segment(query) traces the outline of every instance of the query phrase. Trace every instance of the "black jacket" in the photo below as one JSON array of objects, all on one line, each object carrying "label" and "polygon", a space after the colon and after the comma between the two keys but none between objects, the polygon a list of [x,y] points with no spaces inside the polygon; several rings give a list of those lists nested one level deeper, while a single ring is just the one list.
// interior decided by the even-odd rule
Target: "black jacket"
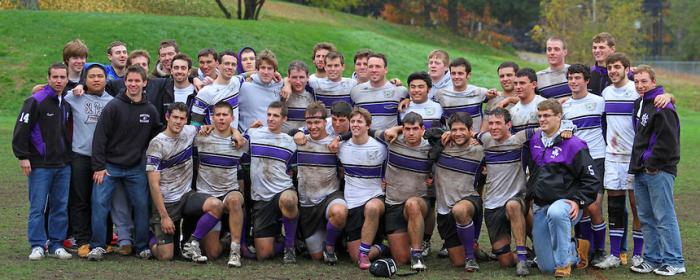
[{"label": "black jacket", "polygon": [[666,107],[660,109],[655,107],[654,102],[655,97],[664,93],[663,87],[659,87],[648,92],[641,98],[635,101],[635,134],[629,170],[629,174],[643,173],[645,168],[661,170],[676,175],[677,173],[677,165],[680,159],[680,125],[679,118],[673,105],[669,103]]},{"label": "black jacket", "polygon": [[560,199],[568,199],[577,203],[581,210],[594,201],[602,184],[599,178],[603,174],[595,174],[593,167],[594,162],[589,153],[586,143],[582,140],[574,136],[569,139],[564,140],[558,135],[551,147],[547,147],[542,143],[540,129],[530,138],[530,150],[534,167],[528,183],[528,195],[532,197],[536,205],[541,206],[548,205]]},{"label": "black jacket", "polygon": [[14,129],[12,144],[14,154],[19,160],[29,159],[32,167],[61,167],[70,162],[71,154],[71,145],[67,131],[67,121],[70,115],[71,109],[69,104],[61,101],[55,91],[47,85],[26,99],[20,113]]},{"label": "black jacket", "polygon": [[94,133],[93,142],[92,167],[94,171],[104,170],[107,162],[122,167],[132,167],[143,162],[144,155],[150,141],[154,137],[160,132],[162,128],[159,115],[156,109],[144,96],[140,102],[133,102],[125,93],[121,93],[104,107]]}]

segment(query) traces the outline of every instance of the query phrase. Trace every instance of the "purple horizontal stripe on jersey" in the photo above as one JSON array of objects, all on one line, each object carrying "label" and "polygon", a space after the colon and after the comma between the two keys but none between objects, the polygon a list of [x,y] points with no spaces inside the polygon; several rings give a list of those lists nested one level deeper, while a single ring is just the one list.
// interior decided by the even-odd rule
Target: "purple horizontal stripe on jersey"
[{"label": "purple horizontal stripe on jersey", "polygon": [[624,115],[632,115],[634,110],[634,101],[625,102],[623,101],[606,101],[605,107],[605,111],[607,114]]},{"label": "purple horizontal stripe on jersey", "polygon": [[513,134],[514,134],[520,131],[531,128],[539,128],[539,125],[537,124],[525,124],[527,125],[514,126],[511,128]]},{"label": "purple horizontal stripe on jersey", "polygon": [[201,164],[211,166],[225,168],[236,168],[239,164],[239,158],[230,156],[216,155],[215,154],[201,153],[200,151],[199,158]]},{"label": "purple horizontal stripe on jersey", "polygon": [[279,160],[286,162],[292,157],[293,153],[290,151],[282,148],[257,144],[251,144],[251,153],[252,157],[264,157],[271,158]]},{"label": "purple horizontal stripe on jersey", "polygon": [[297,161],[298,165],[304,165],[325,166],[337,166],[337,155],[330,153],[321,153],[307,152],[297,151]]},{"label": "purple horizontal stripe on jersey", "polygon": [[473,117],[480,116],[482,112],[482,105],[483,104],[479,103],[478,104],[474,104],[462,106],[446,107],[443,108],[445,117],[449,118],[451,115],[457,112],[465,112],[469,114]]},{"label": "purple horizontal stripe on jersey", "polygon": [[325,106],[329,108],[335,103],[341,101],[343,101],[349,104],[352,104],[352,100],[349,93],[346,95],[323,95],[316,93],[316,99],[324,103]]},{"label": "purple horizontal stripe on jersey", "polygon": [[305,119],[305,108],[288,108],[288,116],[287,116],[289,121],[304,121]]},{"label": "purple horizontal stripe on jersey", "polygon": [[521,160],[522,151],[520,148],[515,150],[503,151],[485,151],[485,160],[487,164],[509,163],[519,161]]},{"label": "purple horizontal stripe on jersey", "polygon": [[350,166],[346,165],[344,168],[345,174],[352,177],[369,178],[381,178],[382,172],[382,165],[372,166],[356,166],[358,165]]},{"label": "purple horizontal stripe on jersey", "polygon": [[366,103],[360,104],[361,103],[355,104],[365,109],[370,112],[374,116],[393,116],[398,114],[398,102],[394,101],[389,102],[373,103]]},{"label": "purple horizontal stripe on jersey", "polygon": [[390,151],[388,158],[388,162],[389,164],[398,168],[405,169],[418,172],[429,172],[430,165],[427,159],[420,159],[409,157]]},{"label": "purple horizontal stripe on jersey", "polygon": [[447,169],[454,171],[459,172],[475,175],[479,168],[480,164],[479,162],[463,159],[457,157],[453,157],[442,154],[439,158],[437,164],[439,167]]},{"label": "purple horizontal stripe on jersey", "polygon": [[177,165],[183,163],[192,158],[192,146],[189,146],[174,156],[169,159],[165,160],[162,160],[160,166],[160,170],[166,169]]},{"label": "purple horizontal stripe on jersey", "polygon": [[599,116],[583,116],[585,117],[581,117],[572,119],[572,121],[576,126],[578,129],[582,129],[593,128],[601,127],[601,117]]},{"label": "purple horizontal stripe on jersey", "polygon": [[[239,101],[239,94],[237,93],[232,96],[222,99],[222,101],[224,101],[228,103],[234,108],[238,107]],[[212,110],[213,112],[213,107]]]},{"label": "purple horizontal stripe on jersey", "polygon": [[571,91],[570,88],[567,83],[561,83],[563,84],[559,84],[543,88],[539,90],[539,94],[543,97],[548,99],[551,98],[558,98],[571,95]]}]

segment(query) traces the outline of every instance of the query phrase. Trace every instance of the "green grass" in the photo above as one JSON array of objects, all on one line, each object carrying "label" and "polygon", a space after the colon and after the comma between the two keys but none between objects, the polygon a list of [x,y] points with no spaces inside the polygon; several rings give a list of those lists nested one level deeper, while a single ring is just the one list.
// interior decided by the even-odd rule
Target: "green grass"
[{"label": "green grass", "polygon": [[[45,82],[45,70],[48,63],[60,61],[62,45],[73,38],[82,38],[91,48],[89,61],[105,62],[104,48],[112,40],[124,40],[131,50],[142,48],[154,53],[158,42],[166,37],[176,39],[186,54],[195,55],[200,48],[208,47],[237,49],[243,46],[252,46],[257,49],[268,48],[277,54],[283,72],[287,63],[294,59],[301,59],[309,63],[311,48],[318,41],[333,42],[349,59],[358,48],[371,48],[388,54],[390,76],[404,79],[411,72],[425,69],[426,53],[435,48],[445,48],[453,57],[464,56],[473,63],[472,83],[488,87],[498,87],[495,68],[501,61],[512,60],[538,69],[545,67],[519,61],[512,53],[483,46],[468,39],[446,36],[438,32],[395,25],[376,20],[325,10],[272,1],[266,4],[261,22],[241,21],[211,18],[145,15],[54,12],[0,11],[0,117],[0,204],[0,278],[135,278],[141,276],[166,279],[201,278],[240,278],[309,279],[328,278],[332,279],[367,278],[366,274],[344,259],[338,267],[329,267],[302,259],[297,265],[282,266],[279,259],[265,262],[244,261],[244,268],[237,270],[226,269],[222,259],[206,266],[179,261],[167,263],[112,256],[99,264],[82,260],[60,261],[49,259],[39,262],[29,262],[26,258],[29,251],[26,239],[27,193],[26,178],[22,176],[10,148],[12,129],[19,106],[33,85]],[[677,205],[688,268],[687,278],[700,277],[700,244],[700,219],[696,214],[695,200],[700,198],[700,176],[694,174],[700,158],[700,150],[689,148],[691,144],[700,143],[700,101],[694,91],[700,82],[663,75],[659,79],[667,82],[667,87],[678,98],[682,123],[682,156],[676,190]],[[446,260],[437,259],[433,253],[427,260],[429,269],[422,277],[432,279],[467,278],[509,278],[514,274],[513,269],[500,269],[492,262],[482,264],[482,272],[467,275],[460,269],[450,267]],[[574,276],[581,279],[639,277],[622,268],[604,272],[592,270],[574,272]],[[486,235],[482,233],[481,246],[490,250]],[[433,240],[434,250],[441,245],[436,233]],[[535,269],[534,278],[549,278],[551,276],[538,274]],[[346,75],[350,74],[352,66],[348,65]]]}]

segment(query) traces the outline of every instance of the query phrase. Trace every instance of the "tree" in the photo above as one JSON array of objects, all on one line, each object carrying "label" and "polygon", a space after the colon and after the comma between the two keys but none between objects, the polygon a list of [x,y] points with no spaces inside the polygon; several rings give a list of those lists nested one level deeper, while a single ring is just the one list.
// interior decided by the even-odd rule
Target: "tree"
[{"label": "tree", "polygon": [[224,16],[228,19],[232,18],[231,17],[231,15],[227,8],[225,7],[221,1],[222,0],[215,0],[215,1],[220,9],[221,9],[224,14]]},{"label": "tree", "polygon": [[532,28],[531,33],[532,38],[543,45],[549,36],[558,36],[566,41],[569,53],[567,62],[591,63],[591,38],[599,32],[610,32],[616,39],[616,50],[636,57],[646,52],[643,44],[644,36],[637,28],[635,22],[642,22],[644,15],[642,11],[642,0],[610,0],[606,1],[586,0],[542,0],[540,3],[541,23]]},{"label": "tree", "polygon": [[700,14],[700,1],[690,0],[670,0],[670,7],[669,16],[665,18],[672,32],[674,45],[672,53],[676,53],[675,58],[685,60],[696,60],[700,59],[700,17],[696,16],[682,16],[685,15],[696,15]]},{"label": "tree", "polygon": [[[238,19],[251,20],[258,20],[261,9],[265,2],[265,0],[237,0],[237,15]],[[223,5],[220,0],[215,0],[226,17],[230,19],[230,14],[226,8]]]},{"label": "tree", "polygon": [[38,4],[38,0],[21,0],[21,3],[24,8],[32,10],[38,10],[39,8]]}]

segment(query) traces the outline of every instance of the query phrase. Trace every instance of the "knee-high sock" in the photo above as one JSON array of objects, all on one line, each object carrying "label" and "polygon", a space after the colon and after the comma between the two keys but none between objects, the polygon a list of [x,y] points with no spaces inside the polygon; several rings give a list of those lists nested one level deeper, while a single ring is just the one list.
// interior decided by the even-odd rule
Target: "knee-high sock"
[{"label": "knee-high sock", "polygon": [[474,259],[474,250],[473,246],[475,238],[474,239],[475,233],[475,227],[473,221],[468,224],[464,225],[456,224],[456,230],[459,238],[462,244],[464,249],[465,259]]},{"label": "knee-high sock", "polygon": [[326,226],[326,230],[327,234],[326,235],[326,245],[334,247],[336,241],[342,230],[337,228],[334,226],[329,222],[327,222]]},{"label": "knee-high sock", "polygon": [[[591,225],[591,220],[590,216],[583,216],[579,222],[578,224],[579,226],[579,230],[580,238],[583,239],[588,240],[592,246],[593,243],[593,231]],[[591,245],[591,251],[593,249],[593,245],[592,247]]]},{"label": "knee-high sock", "polygon": [[192,235],[195,239],[200,240],[204,238],[219,221],[220,219],[211,214],[212,213],[207,212],[200,217],[198,221],[195,229]]},{"label": "knee-high sock", "polygon": [[634,241],[633,255],[637,255],[641,256],[643,252],[643,243],[644,245],[643,232],[634,230],[633,233],[633,243]]},{"label": "knee-high sock", "polygon": [[285,233],[284,244],[285,248],[294,248],[295,241],[296,235],[298,218],[288,219],[290,218],[284,217],[282,218]]},{"label": "knee-high sock", "polygon": [[605,249],[606,237],[606,228],[607,224],[608,223],[604,222],[596,225],[592,225],[592,229],[594,234],[594,238],[593,248],[596,250],[603,250]]}]

